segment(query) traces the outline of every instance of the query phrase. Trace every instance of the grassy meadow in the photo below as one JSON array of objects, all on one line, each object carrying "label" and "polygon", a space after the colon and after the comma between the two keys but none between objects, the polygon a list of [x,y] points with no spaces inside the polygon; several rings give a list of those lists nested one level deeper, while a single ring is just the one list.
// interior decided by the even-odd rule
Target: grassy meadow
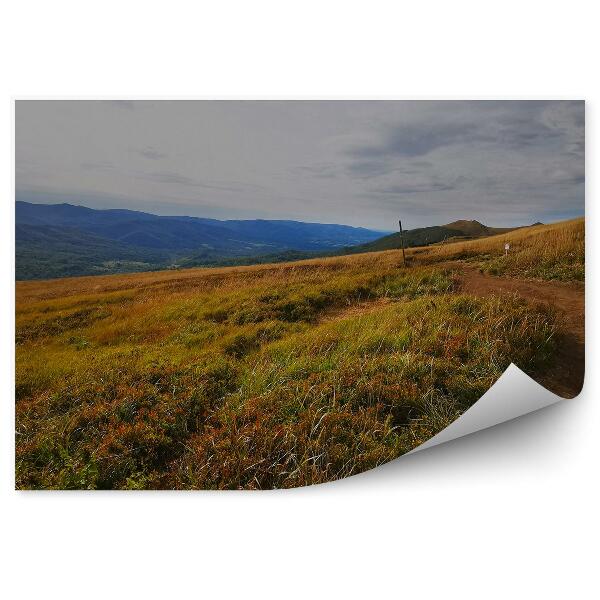
[{"label": "grassy meadow", "polygon": [[[399,250],[281,264],[21,282],[16,285],[16,483],[18,488],[99,489],[257,489],[286,488],[330,481],[368,470],[404,454],[437,433],[479,399],[512,361],[531,374],[543,372],[552,362],[557,324],[555,312],[513,296],[479,298],[458,293],[455,272],[441,261],[469,260],[488,273],[563,280],[583,278],[583,220],[531,228],[492,238],[410,250],[411,267],[403,269]],[[502,256],[503,238],[510,239],[513,249],[507,258]]]},{"label": "grassy meadow", "polygon": [[[519,229],[506,234],[462,242],[434,245],[409,251],[422,262],[433,262],[459,259],[474,262],[482,272],[494,275],[506,275],[545,280],[572,281],[584,281],[585,271],[585,249],[584,245],[585,225],[583,217],[568,221],[547,225],[538,225]],[[510,249],[507,256],[504,255],[504,242],[510,243]]]}]

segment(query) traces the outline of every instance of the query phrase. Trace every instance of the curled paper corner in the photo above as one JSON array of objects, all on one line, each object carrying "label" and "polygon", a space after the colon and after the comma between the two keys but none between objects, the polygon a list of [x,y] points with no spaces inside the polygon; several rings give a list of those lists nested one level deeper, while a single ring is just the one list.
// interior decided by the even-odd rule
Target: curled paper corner
[{"label": "curled paper corner", "polygon": [[472,406],[457,419],[442,431],[408,453],[412,454],[499,424],[551,405],[563,399],[536,382],[512,362],[494,385]]}]

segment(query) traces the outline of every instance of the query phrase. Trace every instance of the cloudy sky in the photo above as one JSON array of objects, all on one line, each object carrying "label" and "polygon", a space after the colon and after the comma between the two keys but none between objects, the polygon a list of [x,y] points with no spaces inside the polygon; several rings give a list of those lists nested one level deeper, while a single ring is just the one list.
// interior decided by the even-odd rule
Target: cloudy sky
[{"label": "cloudy sky", "polygon": [[528,224],[537,221],[549,222],[580,215],[584,213],[584,103],[580,102],[471,101],[17,101],[16,106],[16,198],[39,203],[67,202],[97,208],[126,208],[166,215],[187,215],[220,218],[264,218],[343,223],[392,231],[401,217],[406,228],[446,223],[458,219],[476,219],[493,226]]}]

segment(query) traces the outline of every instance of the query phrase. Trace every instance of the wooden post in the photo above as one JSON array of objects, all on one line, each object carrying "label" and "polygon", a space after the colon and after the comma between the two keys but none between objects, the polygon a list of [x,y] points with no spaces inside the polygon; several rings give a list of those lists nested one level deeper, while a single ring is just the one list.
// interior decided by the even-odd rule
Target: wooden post
[{"label": "wooden post", "polygon": [[403,259],[403,264],[405,268],[406,266],[405,249],[404,242],[402,224],[400,219],[399,221],[399,226],[401,239],[401,243]]}]

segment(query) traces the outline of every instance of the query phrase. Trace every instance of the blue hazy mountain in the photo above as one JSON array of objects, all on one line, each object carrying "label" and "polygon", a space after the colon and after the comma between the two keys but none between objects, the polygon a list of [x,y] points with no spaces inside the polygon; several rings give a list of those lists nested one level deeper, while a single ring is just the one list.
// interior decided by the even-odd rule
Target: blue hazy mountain
[{"label": "blue hazy mountain", "polygon": [[332,252],[348,247],[367,243],[382,237],[382,232],[342,225],[280,220],[220,220],[194,217],[162,216],[136,211],[118,209],[100,210],[68,204],[36,204],[18,201],[16,205],[16,279],[47,278],[77,275],[158,269],[181,264],[216,264],[223,260],[231,261],[241,257],[246,258],[294,253]]}]

